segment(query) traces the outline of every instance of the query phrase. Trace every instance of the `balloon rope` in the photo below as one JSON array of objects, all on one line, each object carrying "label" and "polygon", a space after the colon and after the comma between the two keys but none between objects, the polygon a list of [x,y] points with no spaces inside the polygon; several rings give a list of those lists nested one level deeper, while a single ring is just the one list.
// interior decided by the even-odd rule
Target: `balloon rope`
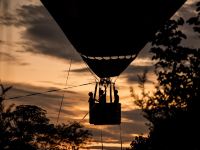
[{"label": "balloon rope", "polygon": [[123,150],[122,139],[121,128],[121,124],[119,125],[120,131],[120,140],[121,146],[121,150]]},{"label": "balloon rope", "polygon": [[100,81],[99,80],[96,76],[95,74],[89,67],[85,61],[83,61],[86,66],[87,69],[92,75],[95,79],[96,81]]},{"label": "balloon rope", "polygon": [[[65,91],[63,91],[62,101],[61,99],[61,101],[59,110],[57,118],[57,124],[59,120],[62,107],[65,95]],[[72,64],[72,60],[71,58],[69,67],[66,81],[65,86],[66,87],[67,87],[67,83],[68,83],[69,76],[71,69]]]},{"label": "balloon rope", "polygon": [[102,128],[101,130],[101,138],[102,150],[103,150],[103,137]]},{"label": "balloon rope", "polygon": [[93,84],[97,82],[92,82],[88,83],[77,85],[64,88],[60,89],[54,89],[42,92],[38,92],[25,95],[12,97],[4,99],[7,100],[18,99],[26,97],[29,97],[37,95],[45,95],[43,94],[54,92],[61,91],[73,88],[83,86]]}]

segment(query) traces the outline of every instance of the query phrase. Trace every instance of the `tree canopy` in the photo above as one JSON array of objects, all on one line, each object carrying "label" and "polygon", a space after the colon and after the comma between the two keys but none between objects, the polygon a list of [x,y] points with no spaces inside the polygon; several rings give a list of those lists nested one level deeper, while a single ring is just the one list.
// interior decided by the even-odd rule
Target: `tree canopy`
[{"label": "tree canopy", "polygon": [[192,17],[186,23],[182,17],[177,20],[171,20],[166,23],[165,26],[156,33],[155,37],[152,41],[152,46],[151,51],[153,54],[152,60],[156,60],[155,71],[158,83],[156,87],[156,92],[151,96],[147,94],[143,93],[143,99],[137,101],[136,103],[141,107],[145,117],[150,122],[149,127],[149,133],[148,137],[139,136],[134,139],[131,144],[131,149],[136,150],[179,150],[177,149],[186,150],[199,150],[200,148],[198,141],[200,133],[200,128],[199,130],[200,122],[199,117],[200,111],[199,107],[200,101],[200,52],[199,48],[191,48],[183,45],[182,42],[188,37],[179,28],[188,22],[191,25],[195,32],[200,33],[200,1],[197,4],[197,16]]},{"label": "tree canopy", "polygon": [[11,105],[6,109],[3,104],[5,98],[5,94],[11,87],[4,88],[4,86],[0,83],[1,88],[0,103],[0,149],[3,150],[45,150],[57,150],[61,149],[64,150],[72,149],[77,150],[86,143],[90,140],[92,135],[90,131],[84,128],[84,126],[77,122],[72,122],[65,124],[61,124],[57,125],[51,124],[49,120],[46,115],[47,112],[43,109],[37,106],[31,105],[21,105],[14,107],[14,105]]}]

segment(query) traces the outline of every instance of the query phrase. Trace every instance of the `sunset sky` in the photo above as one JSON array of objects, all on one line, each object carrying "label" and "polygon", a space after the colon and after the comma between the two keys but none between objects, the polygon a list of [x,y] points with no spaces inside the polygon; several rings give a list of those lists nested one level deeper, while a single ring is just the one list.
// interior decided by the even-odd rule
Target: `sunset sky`
[{"label": "sunset sky", "polygon": [[[35,92],[42,92],[53,89],[61,89],[88,83],[95,83],[95,78],[87,69],[85,64],[79,55],[64,35],[61,30],[39,0],[0,0],[0,79],[2,84],[14,86],[6,96],[8,98],[27,94]],[[54,92],[30,97],[26,97],[18,99],[6,100],[6,105],[13,103],[17,105],[22,104],[31,104],[39,106],[46,110],[48,116],[52,122],[56,121],[61,100],[64,94],[64,102],[60,116],[59,123],[65,123],[69,121],[81,121],[87,128],[92,130],[94,136],[92,144],[85,146],[95,150],[101,145],[100,134],[102,129],[103,134],[104,146],[108,149],[118,149],[115,147],[120,147],[120,134],[119,126],[96,126],[88,124],[88,115],[83,121],[82,119],[88,111],[88,92],[94,91],[95,84],[91,84],[85,86],[70,88],[64,91]],[[135,135],[141,134],[145,135],[149,132],[145,124],[146,120],[142,117],[141,112],[135,105],[133,99],[130,95],[130,87],[133,87],[137,94],[141,94],[137,83],[137,75],[142,73],[145,69],[149,69],[148,77],[148,81],[146,85],[147,90],[152,91],[155,78],[153,71],[153,66],[154,62],[151,61],[151,55],[148,51],[150,46],[146,44],[146,47],[140,52],[138,56],[124,72],[117,78],[116,86],[119,91],[120,101],[122,104],[122,125],[121,123],[123,146],[127,148]],[[188,0],[183,6],[173,17],[181,16],[187,18],[195,13],[193,8],[194,4],[197,0]],[[198,39],[186,25],[183,29],[188,34],[188,40],[183,43],[195,47],[200,46]],[[67,72],[69,68],[72,59],[71,69],[68,80],[66,85]]]}]

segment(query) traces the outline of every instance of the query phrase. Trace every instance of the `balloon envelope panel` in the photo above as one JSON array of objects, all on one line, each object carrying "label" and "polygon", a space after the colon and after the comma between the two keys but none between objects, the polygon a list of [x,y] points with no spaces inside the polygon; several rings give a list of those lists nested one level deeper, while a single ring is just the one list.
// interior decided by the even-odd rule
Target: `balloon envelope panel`
[{"label": "balloon envelope panel", "polygon": [[[145,46],[147,42],[151,40],[155,33],[181,6],[186,0],[118,0],[41,0],[44,5],[56,21],[63,31],[68,39],[80,54],[85,56],[92,57],[103,57],[118,56],[137,55],[141,49]],[[126,67],[119,70],[124,70],[127,66]],[[112,76],[116,76],[114,72]]]},{"label": "balloon envelope panel", "polygon": [[82,54],[90,56],[94,56],[129,55],[136,52],[140,51],[144,46],[151,38],[161,25],[173,15],[176,11],[186,0],[117,0],[41,0],[42,2],[52,15],[59,25],[64,32],[67,37],[78,51]]}]

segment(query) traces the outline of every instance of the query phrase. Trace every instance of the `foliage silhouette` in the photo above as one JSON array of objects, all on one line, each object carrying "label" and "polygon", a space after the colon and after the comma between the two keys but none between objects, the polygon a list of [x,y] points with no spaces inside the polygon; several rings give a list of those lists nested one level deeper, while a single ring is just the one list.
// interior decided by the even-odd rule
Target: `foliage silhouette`
[{"label": "foliage silhouette", "polygon": [[192,17],[187,21],[190,25],[194,25],[193,28],[194,31],[198,33],[200,33],[200,1],[198,2],[197,2],[196,6],[197,8],[196,9],[197,15],[193,17]]},{"label": "foliage silhouette", "polygon": [[[155,35],[155,38],[152,42],[151,52],[154,54],[152,59],[157,61],[155,68],[155,72],[157,76],[158,84],[156,87],[156,91],[153,96],[151,96],[144,92],[142,99],[136,102],[142,109],[144,113],[144,117],[151,123],[148,125],[150,131],[148,137],[136,137],[131,144],[131,149],[136,150],[180,150],[200,150],[200,147],[198,141],[200,133],[200,123],[199,117],[200,111],[199,107],[200,101],[200,53],[199,49],[190,48],[183,46],[181,42],[187,38],[185,34],[180,30],[179,26],[181,26],[186,22],[181,18],[176,21],[172,20],[168,21],[164,27]],[[199,33],[200,24],[199,17],[199,12],[198,16],[190,19],[187,22],[193,25],[194,31]],[[198,5],[197,11],[200,11],[200,1]]]},{"label": "foliage silhouette", "polygon": [[13,106],[14,105],[12,105],[6,109],[4,107],[3,100],[5,99],[5,95],[8,90],[12,88],[10,87],[6,87],[6,88],[0,83],[1,90],[0,91],[0,149],[2,149],[2,150],[8,146],[9,142],[10,133],[11,129],[11,124],[9,116],[10,116],[10,111]]},{"label": "foliage silhouette", "polygon": [[88,130],[84,129],[84,126],[77,122],[70,122],[72,123],[58,125],[50,124],[50,120],[46,116],[46,111],[39,107],[31,105],[21,105],[14,107],[14,105],[10,105],[6,110],[4,107],[3,102],[5,98],[6,93],[11,87],[4,88],[4,86],[0,83],[1,88],[0,103],[0,149],[3,150],[43,150],[76,149],[78,150],[82,145],[86,144],[92,135]]},{"label": "foliage silhouette", "polygon": [[84,126],[79,123],[75,122],[72,122],[66,125],[66,124],[59,125],[57,126],[58,134],[60,138],[60,143],[61,141],[62,145],[66,146],[66,148],[69,147],[73,147],[73,149],[77,149],[81,146],[85,144],[89,140],[92,135],[88,130],[83,129]]}]

